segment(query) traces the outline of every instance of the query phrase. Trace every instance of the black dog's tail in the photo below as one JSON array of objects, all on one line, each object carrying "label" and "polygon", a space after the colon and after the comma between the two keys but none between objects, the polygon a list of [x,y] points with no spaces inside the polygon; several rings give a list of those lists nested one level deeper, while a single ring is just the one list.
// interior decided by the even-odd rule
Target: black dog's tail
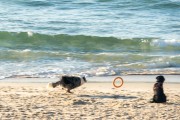
[{"label": "black dog's tail", "polygon": [[60,82],[58,81],[56,82],[48,83],[47,88],[54,88],[60,85]]}]

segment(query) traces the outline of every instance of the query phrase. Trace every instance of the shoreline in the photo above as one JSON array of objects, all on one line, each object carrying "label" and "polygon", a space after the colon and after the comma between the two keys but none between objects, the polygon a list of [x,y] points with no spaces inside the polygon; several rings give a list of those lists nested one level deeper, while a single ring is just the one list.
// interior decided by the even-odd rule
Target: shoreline
[{"label": "shoreline", "polygon": [[[123,84],[124,85],[119,88],[117,88],[113,86],[113,83],[109,82],[88,82],[81,86],[76,89],[84,89],[90,91],[107,92],[111,93],[115,92],[128,91],[141,91],[147,92],[147,91],[152,93],[153,95],[153,87],[154,83],[140,82],[127,82]],[[48,83],[33,82],[29,83],[23,82],[19,83],[21,82],[16,83],[18,82],[0,82],[0,87],[12,87],[16,88],[21,87],[32,87],[37,88],[35,87],[40,87],[47,90],[52,91],[58,92],[56,91],[60,88],[61,88],[60,86],[56,88],[49,88],[47,87]],[[176,92],[180,92],[180,88],[179,87],[180,83],[164,83],[164,89],[165,93],[168,92],[172,92],[170,93]],[[74,89],[75,91],[77,90],[75,89]],[[65,93],[65,90],[64,91]]]},{"label": "shoreline", "polygon": [[[109,83],[113,82],[113,81],[116,77],[120,77],[122,78],[124,82],[133,83],[154,83],[156,80],[156,76],[158,75],[122,75],[120,76],[104,76],[86,77],[88,82],[91,83]],[[54,82],[59,80],[59,78],[37,78],[21,77],[17,77],[13,78],[8,78],[2,79],[1,78],[0,83],[7,83],[5,82],[10,83],[43,83]],[[165,83],[171,83],[180,84],[180,79],[179,81],[180,75],[162,75],[164,76],[166,80],[165,79]]]}]

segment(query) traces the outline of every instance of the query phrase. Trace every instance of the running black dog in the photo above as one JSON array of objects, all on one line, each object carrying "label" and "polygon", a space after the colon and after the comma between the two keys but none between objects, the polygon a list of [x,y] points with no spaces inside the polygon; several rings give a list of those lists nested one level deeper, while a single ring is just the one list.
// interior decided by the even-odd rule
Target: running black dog
[{"label": "running black dog", "polygon": [[162,103],[166,102],[166,94],[165,96],[163,88],[163,84],[165,80],[166,79],[162,76],[157,76],[156,79],[157,79],[156,83],[155,83],[153,88],[154,94],[153,98],[151,102],[156,103]]},{"label": "running black dog", "polygon": [[49,87],[53,87],[54,88],[60,85],[64,88],[68,89],[67,90],[67,92],[71,93],[70,90],[71,90],[78,87],[87,82],[85,77],[73,76],[69,76],[65,75],[61,77],[59,81],[53,83],[49,83],[48,86]]}]

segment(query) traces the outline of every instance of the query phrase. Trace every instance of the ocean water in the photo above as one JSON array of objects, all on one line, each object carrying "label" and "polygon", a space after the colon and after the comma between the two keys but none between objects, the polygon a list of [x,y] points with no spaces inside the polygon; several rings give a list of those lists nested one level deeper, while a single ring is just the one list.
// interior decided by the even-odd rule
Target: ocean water
[{"label": "ocean water", "polygon": [[0,0],[0,79],[11,77],[23,76],[26,77],[40,77],[55,78],[64,74],[73,74],[89,76],[106,76],[132,74],[180,74],[180,0],[95,0]]}]

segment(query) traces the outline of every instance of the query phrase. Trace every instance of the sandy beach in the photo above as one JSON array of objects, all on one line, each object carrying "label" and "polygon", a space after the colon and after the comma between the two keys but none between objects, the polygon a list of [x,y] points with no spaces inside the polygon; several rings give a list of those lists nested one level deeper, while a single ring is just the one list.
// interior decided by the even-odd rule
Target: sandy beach
[{"label": "sandy beach", "polygon": [[[76,89],[72,90],[73,94],[66,93],[61,87],[52,89],[46,87],[48,83],[38,82],[33,83],[13,82],[3,82],[6,80],[0,82],[0,120],[59,120],[110,120],[180,120],[180,83],[164,83],[164,90],[168,100],[166,104],[149,103],[148,101],[152,98],[153,94],[152,87],[154,83],[134,82],[127,82],[120,88],[115,88],[111,82],[90,82]],[[34,80],[38,81],[38,78],[25,78],[25,80]]]}]

